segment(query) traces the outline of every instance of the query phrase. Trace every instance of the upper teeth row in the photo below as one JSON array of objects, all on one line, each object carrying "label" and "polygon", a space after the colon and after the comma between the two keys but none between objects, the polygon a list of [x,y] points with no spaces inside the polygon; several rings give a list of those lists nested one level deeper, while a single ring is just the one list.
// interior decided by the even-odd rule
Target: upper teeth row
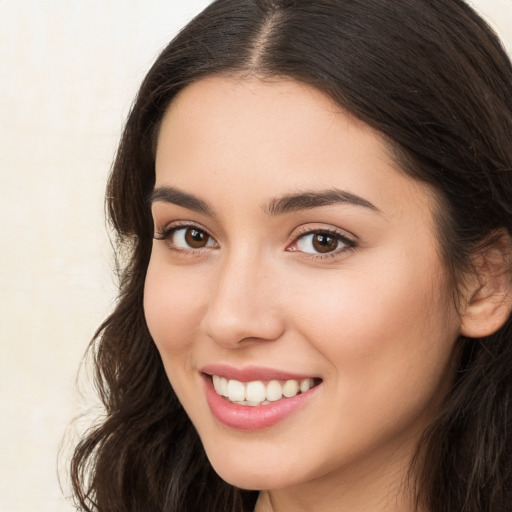
[{"label": "upper teeth row", "polygon": [[214,389],[218,394],[227,398],[232,402],[240,403],[241,402],[245,405],[258,405],[266,401],[270,402],[279,400],[284,396],[289,398],[294,396],[301,392],[308,391],[314,384],[314,380],[310,378],[299,380],[292,379],[285,381],[272,380],[265,384],[263,381],[257,381],[243,382],[214,375],[212,377]]}]

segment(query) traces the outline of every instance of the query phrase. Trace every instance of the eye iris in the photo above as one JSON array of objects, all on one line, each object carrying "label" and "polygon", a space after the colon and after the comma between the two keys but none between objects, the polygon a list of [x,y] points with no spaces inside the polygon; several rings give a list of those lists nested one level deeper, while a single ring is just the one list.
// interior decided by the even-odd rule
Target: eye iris
[{"label": "eye iris", "polygon": [[194,228],[190,228],[186,230],[185,236],[185,240],[188,245],[192,248],[201,248],[206,246],[208,242],[208,235],[203,231]]},{"label": "eye iris", "polygon": [[331,235],[319,233],[314,235],[312,243],[315,250],[320,253],[325,253],[333,251],[337,249],[338,243],[337,239]]}]

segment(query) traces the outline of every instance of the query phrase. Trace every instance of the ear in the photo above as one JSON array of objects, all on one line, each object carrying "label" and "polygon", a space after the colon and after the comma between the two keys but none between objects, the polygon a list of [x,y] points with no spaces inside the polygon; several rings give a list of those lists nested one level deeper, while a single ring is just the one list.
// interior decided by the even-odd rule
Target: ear
[{"label": "ear", "polygon": [[493,233],[492,237],[482,250],[478,251],[473,258],[474,273],[467,278],[461,317],[461,334],[466,337],[475,338],[485,337],[492,334],[502,327],[510,315],[512,308],[512,244],[509,233],[504,229]]}]

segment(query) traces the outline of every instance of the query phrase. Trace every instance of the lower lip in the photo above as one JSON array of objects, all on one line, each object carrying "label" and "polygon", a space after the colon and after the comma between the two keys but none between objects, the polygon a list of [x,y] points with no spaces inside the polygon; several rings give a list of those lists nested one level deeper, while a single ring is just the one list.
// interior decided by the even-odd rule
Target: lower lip
[{"label": "lower lip", "polygon": [[319,386],[315,386],[306,392],[302,393],[290,398],[284,398],[266,405],[256,406],[245,406],[233,403],[215,392],[210,376],[203,375],[207,402],[215,418],[223,424],[229,427],[242,430],[256,430],[270,427],[278,423],[286,418],[302,407],[313,397],[315,392]]}]

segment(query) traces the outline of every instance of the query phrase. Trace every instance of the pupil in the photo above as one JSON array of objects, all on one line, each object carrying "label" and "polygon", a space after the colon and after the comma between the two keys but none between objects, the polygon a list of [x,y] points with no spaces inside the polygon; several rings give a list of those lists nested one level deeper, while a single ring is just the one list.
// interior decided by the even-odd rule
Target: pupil
[{"label": "pupil", "polygon": [[326,253],[335,250],[337,247],[337,239],[329,235],[323,234],[317,234],[313,240],[313,245],[316,251],[322,253]]},{"label": "pupil", "polygon": [[207,240],[207,235],[202,231],[195,229],[188,229],[185,235],[185,238],[188,245],[193,248],[200,248],[206,246]]}]

